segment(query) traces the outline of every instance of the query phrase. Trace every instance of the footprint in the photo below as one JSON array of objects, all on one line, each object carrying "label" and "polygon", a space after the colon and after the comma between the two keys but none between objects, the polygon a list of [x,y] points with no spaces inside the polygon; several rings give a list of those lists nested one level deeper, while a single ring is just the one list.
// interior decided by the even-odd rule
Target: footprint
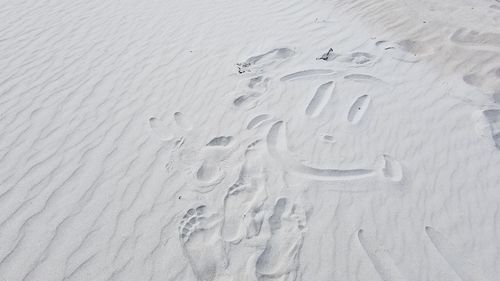
[{"label": "footprint", "polygon": [[155,117],[150,117],[149,122],[150,127],[153,131],[161,140],[166,141],[171,140],[175,137],[174,136],[171,132],[170,128],[166,125],[164,121],[160,119]]},{"label": "footprint", "polygon": [[237,182],[230,187],[227,194],[224,199],[224,220],[222,228],[222,236],[225,241],[237,243],[243,238],[251,238],[259,234],[262,223],[262,218],[259,212],[262,205],[266,198],[265,181],[262,164],[262,158],[260,154],[259,143],[249,145],[245,153],[245,161],[241,168]]},{"label": "footprint", "polygon": [[280,81],[291,81],[299,79],[312,78],[314,78],[330,74],[334,73],[333,72],[333,70],[327,69],[308,69],[310,70],[306,70],[300,71],[286,75],[280,78]]},{"label": "footprint", "polygon": [[374,63],[376,57],[370,53],[362,52],[354,52],[347,55],[336,54],[331,47],[328,52],[324,54],[320,57],[315,59],[319,60],[330,61],[334,61],[340,63],[348,63],[352,65],[350,66],[357,67],[364,67],[370,65]]},{"label": "footprint", "polygon": [[404,40],[402,40],[397,42],[397,44],[401,49],[403,51],[413,55],[419,57],[431,54],[433,50],[429,45],[424,42],[408,39]]},{"label": "footprint", "polygon": [[480,76],[476,73],[471,73],[464,75],[462,79],[466,84],[477,87],[480,87],[482,82],[482,77]]},{"label": "footprint", "polygon": [[189,131],[193,129],[193,126],[191,121],[181,112],[175,112],[174,115],[174,119],[179,127],[186,131]]},{"label": "footprint", "polygon": [[313,118],[319,116],[330,99],[333,93],[335,86],[334,82],[330,81],[319,86],[314,96],[309,103],[305,110],[305,114]]},{"label": "footprint", "polygon": [[[209,160],[204,160],[196,172],[196,178],[200,186],[212,186],[222,181],[224,177],[224,173],[216,162],[212,160],[208,159]],[[211,190],[206,190],[207,192]]]},{"label": "footprint", "polygon": [[258,213],[260,205],[255,201],[259,192],[263,188],[263,184],[258,180],[252,180],[249,182],[244,182],[241,179],[230,187],[227,194],[224,199],[224,221],[222,229],[222,236],[224,241],[238,243],[243,238],[251,238],[261,232],[260,231],[262,220]]},{"label": "footprint", "polygon": [[245,180],[253,178],[259,178],[263,177],[264,171],[262,164],[263,161],[261,152],[265,149],[262,148],[263,144],[262,140],[257,140],[246,147],[244,158],[245,156],[245,161],[241,169],[240,174],[240,178]]},{"label": "footprint", "polygon": [[446,261],[463,281],[487,281],[482,272],[480,268],[476,265],[463,256],[459,250],[441,233],[430,226],[426,226],[425,229],[426,233],[435,247]]},{"label": "footprint", "polygon": [[460,28],[451,35],[450,40],[455,43],[462,45],[483,46],[489,46],[500,47],[500,34],[498,33],[480,32],[464,28]]},{"label": "footprint", "polygon": [[257,128],[272,120],[273,116],[269,114],[261,114],[251,119],[247,125],[247,128],[248,130]]},{"label": "footprint", "polygon": [[248,58],[247,60],[241,63],[237,63],[238,71],[241,74],[245,73],[250,72],[258,73],[264,71],[265,68],[273,65],[277,65],[293,55],[294,55],[294,51],[288,48],[278,48],[270,51],[266,53]]},{"label": "footprint", "polygon": [[259,91],[264,92],[267,90],[270,79],[269,77],[264,78],[264,76],[256,76],[258,77],[251,78],[248,83],[248,88]]},{"label": "footprint", "polygon": [[224,147],[228,145],[232,142],[233,138],[232,136],[222,136],[214,138],[206,145],[209,146],[220,146]]},{"label": "footprint", "polygon": [[366,112],[371,100],[370,96],[366,95],[365,95],[358,97],[353,103],[348,113],[348,118],[347,116],[348,121],[352,123],[352,124],[356,124],[360,122],[365,113]]},{"label": "footprint", "polygon": [[401,273],[399,269],[396,265],[388,250],[385,249],[378,245],[377,241],[368,236],[363,230],[358,230],[358,238],[363,248],[372,262],[376,270],[379,274],[382,280],[387,281],[405,281],[409,280]]},{"label": "footprint", "polygon": [[463,81],[467,84],[478,88],[485,93],[493,95],[499,91],[500,87],[500,68],[496,67],[486,71],[469,73],[463,76]]},{"label": "footprint", "polygon": [[256,265],[256,271],[259,281],[264,280],[269,280],[268,278],[283,280],[295,280],[298,269],[300,265],[299,254],[302,246],[305,224],[305,218],[301,217],[300,213],[296,205],[291,208],[287,208],[288,203],[286,198],[279,198],[275,204],[273,214],[268,220],[271,232],[271,236],[267,242],[264,250],[257,260]]},{"label": "footprint", "polygon": [[251,78],[248,84],[249,89],[250,88],[254,88],[256,84],[258,84],[262,82],[263,78],[263,76],[256,76],[258,77]]},{"label": "footprint", "polygon": [[375,56],[369,53],[363,52],[354,52],[347,56],[341,57],[343,61],[352,63],[358,66],[365,66],[371,63],[375,60]]},{"label": "footprint", "polygon": [[234,106],[238,108],[245,109],[251,109],[255,107],[258,103],[258,99],[262,94],[259,92],[251,92],[238,96],[233,102]]},{"label": "footprint", "polygon": [[390,42],[384,40],[380,40],[380,41],[375,42],[375,44],[377,47],[381,47],[385,50],[395,49],[396,48],[393,43],[392,45]]},{"label": "footprint", "polygon": [[223,274],[223,270],[226,266],[227,262],[222,243],[219,237],[219,231],[218,226],[220,221],[215,215],[207,216],[206,206],[203,205],[196,208],[189,209],[183,217],[179,227],[179,235],[180,241],[184,254],[188,260],[198,281],[212,281]]},{"label": "footprint", "polygon": [[490,129],[491,135],[497,149],[500,150],[500,110],[496,109],[491,109],[489,110],[484,110],[483,113],[484,117],[485,117]]},{"label": "footprint", "polygon": [[410,63],[414,63],[419,62],[421,58],[432,54],[433,52],[432,48],[428,47],[428,45],[423,42],[416,41],[408,39],[406,40],[402,40],[398,42],[389,42],[384,40],[378,41],[375,44],[376,46],[381,48],[384,52],[388,54],[393,58],[397,60]]}]

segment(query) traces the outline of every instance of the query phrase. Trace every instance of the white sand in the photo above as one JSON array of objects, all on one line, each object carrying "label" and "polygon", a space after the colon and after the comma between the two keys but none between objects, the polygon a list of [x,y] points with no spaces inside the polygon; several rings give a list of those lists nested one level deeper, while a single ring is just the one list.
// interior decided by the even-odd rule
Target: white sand
[{"label": "white sand", "polygon": [[465,281],[500,280],[500,0],[417,1],[394,0],[160,1],[38,1],[3,1],[0,11],[0,281],[104,280],[133,281],[153,280],[248,281],[379,281]]}]

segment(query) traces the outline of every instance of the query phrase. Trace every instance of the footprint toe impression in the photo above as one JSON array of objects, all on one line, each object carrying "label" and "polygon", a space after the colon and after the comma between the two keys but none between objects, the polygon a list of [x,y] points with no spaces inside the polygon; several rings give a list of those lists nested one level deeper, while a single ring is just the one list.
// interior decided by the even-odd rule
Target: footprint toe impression
[{"label": "footprint toe impression", "polygon": [[206,206],[203,205],[196,208],[192,208],[187,211],[183,217],[179,226],[179,236],[184,254],[189,261],[197,280],[204,281],[214,281],[219,271],[224,268],[225,256],[221,242],[218,238],[218,221],[216,217],[207,215]]}]

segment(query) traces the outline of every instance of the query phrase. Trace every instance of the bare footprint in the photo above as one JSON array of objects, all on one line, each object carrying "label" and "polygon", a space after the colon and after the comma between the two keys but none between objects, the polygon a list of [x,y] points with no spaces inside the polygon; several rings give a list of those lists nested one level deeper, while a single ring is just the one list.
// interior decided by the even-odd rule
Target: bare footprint
[{"label": "bare footprint", "polygon": [[174,119],[179,127],[186,131],[191,131],[193,128],[192,122],[190,121],[188,117],[187,117],[181,112],[175,112],[174,115]]},{"label": "bare footprint", "polygon": [[188,260],[198,281],[213,281],[218,276],[222,275],[227,262],[222,243],[219,237],[219,230],[217,226],[219,225],[219,220],[215,215],[209,216],[206,213],[206,206],[201,206],[189,209],[183,217],[179,227],[179,237],[184,254]]},{"label": "bare footprint", "polygon": [[434,50],[427,45],[423,42],[408,39],[406,40],[402,40],[398,42],[389,42],[384,40],[378,41],[374,44],[378,47],[381,48],[384,53],[386,53],[394,59],[405,62],[411,63],[415,63],[421,60],[422,58],[433,54]]},{"label": "bare footprint", "polygon": [[451,35],[450,40],[456,44],[474,46],[480,47],[485,46],[500,47],[500,33],[483,32],[479,32],[474,30],[470,30],[465,28],[460,28]]},{"label": "bare footprint", "polygon": [[315,59],[319,60],[330,61],[334,61],[338,63],[343,63],[348,64],[352,67],[365,67],[371,65],[373,65],[376,60],[375,56],[369,53],[363,52],[354,52],[346,55],[342,54],[335,53],[331,47],[329,50],[320,57]]},{"label": "bare footprint", "polygon": [[500,92],[500,67],[493,67],[495,68],[485,69],[482,71],[469,73],[463,76],[463,81],[467,84],[471,86],[476,87],[482,91],[485,95],[491,95],[492,100],[497,103],[499,102]]},{"label": "bare footprint", "polygon": [[305,218],[300,216],[300,213],[295,205],[291,208],[287,208],[288,203],[286,198],[279,198],[274,207],[273,214],[269,219],[269,224],[271,232],[271,236],[266,245],[265,249],[256,261],[256,271],[259,281],[268,280],[271,278],[280,278],[280,280],[295,280],[298,269],[300,265],[299,254],[302,246],[305,224]]},{"label": "bare footprint", "polygon": [[228,192],[224,199],[224,221],[222,229],[222,236],[224,241],[237,243],[244,238],[251,238],[259,233],[262,222],[262,218],[259,217],[258,212],[261,204],[256,200],[258,194],[264,187],[261,181],[255,180],[249,183],[239,180],[235,184],[230,187]]},{"label": "bare footprint", "polygon": [[168,127],[164,121],[159,118],[153,117],[152,116],[149,120],[149,125],[152,130],[158,137],[159,138],[164,141],[173,140],[174,136],[171,132],[170,128],[168,128]]},{"label": "bare footprint", "polygon": [[251,144],[247,149],[245,156],[245,161],[241,168],[237,182],[230,187],[227,194],[224,199],[224,220],[222,228],[222,236],[225,241],[238,243],[242,238],[250,238],[259,234],[262,223],[261,215],[259,215],[260,208],[267,197],[266,193],[264,176],[261,157],[259,153],[258,145]]},{"label": "bare footprint", "polygon": [[258,98],[263,94],[261,93],[256,91],[252,91],[240,95],[236,98],[233,101],[233,105],[238,108],[241,109],[245,109],[247,110],[256,107],[259,101]]},{"label": "bare footprint", "polygon": [[345,60],[354,64],[358,66],[365,66],[369,65],[375,60],[375,56],[369,53],[363,52],[354,52],[349,55],[345,57]]},{"label": "bare footprint", "polygon": [[248,83],[248,88],[259,91],[263,92],[267,91],[268,85],[271,79],[269,77],[265,77],[261,75],[250,79]]},{"label": "bare footprint", "polygon": [[241,63],[237,63],[238,71],[240,74],[250,72],[257,73],[261,72],[266,68],[273,65],[277,65],[293,55],[294,55],[294,51],[288,48],[277,48],[263,54],[251,57]]},{"label": "bare footprint", "polygon": [[[221,168],[218,164],[218,162],[212,159],[205,159],[201,164],[196,171],[195,177],[197,181],[197,185],[202,188],[197,191],[204,192],[208,192],[212,190],[215,185],[219,183],[224,179],[225,175]],[[212,188],[206,188],[210,186]]]}]

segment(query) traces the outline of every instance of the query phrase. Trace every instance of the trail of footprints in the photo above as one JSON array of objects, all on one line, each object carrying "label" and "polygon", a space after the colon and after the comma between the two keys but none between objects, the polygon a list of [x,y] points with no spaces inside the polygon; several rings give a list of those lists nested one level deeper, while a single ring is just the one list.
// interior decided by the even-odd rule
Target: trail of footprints
[{"label": "trail of footprints", "polygon": [[181,219],[179,226],[179,237],[184,253],[190,264],[194,274],[198,280],[209,281],[231,276],[228,261],[228,249],[239,246],[244,247],[242,240],[249,240],[262,235],[263,224],[267,224],[266,228],[270,230],[269,237],[261,249],[255,249],[256,264],[253,276],[247,276],[248,279],[267,280],[278,278],[284,278],[288,280],[295,280],[294,275],[299,267],[299,253],[306,225],[305,213],[299,205],[290,203],[289,199],[283,197],[278,199],[270,216],[262,209],[264,202],[268,199],[265,174],[262,166],[261,153],[257,143],[248,146],[244,154],[245,159],[240,169],[238,178],[234,184],[230,186],[223,200],[224,206],[221,216],[215,212],[210,212],[207,206],[201,205],[188,209]]},{"label": "trail of footprints", "polygon": [[[246,129],[250,131],[270,127],[264,139],[257,139],[246,147],[236,181],[227,188],[220,210],[209,209],[215,207],[200,203],[190,208],[184,213],[178,227],[180,244],[196,278],[203,281],[230,280],[234,273],[228,258],[233,250],[257,243],[248,259],[254,261],[247,280],[296,280],[300,262],[300,251],[307,228],[307,216],[301,205],[285,197],[280,197],[273,203],[269,202],[267,178],[263,157],[269,155],[280,163],[283,169],[312,180],[330,181],[347,180],[379,176],[387,182],[399,182],[403,177],[401,165],[389,156],[383,154],[373,166],[350,170],[318,168],[305,165],[293,159],[288,153],[285,134],[286,124],[269,113],[260,113],[247,120]],[[216,136],[201,145],[202,149],[184,148],[185,135],[197,133],[189,117],[179,111],[172,114],[170,122],[164,118],[154,117],[149,118],[149,126],[155,136],[162,141],[173,143],[179,162],[188,162],[187,167],[196,167],[187,177],[195,192],[203,198],[203,194],[208,194],[225,179],[225,170],[221,165],[241,146],[234,137],[228,135]],[[251,58],[237,65],[239,74],[246,76],[231,102],[235,109],[248,111],[258,106],[268,92],[271,83],[293,83],[297,81],[331,77],[336,71],[321,68],[304,70],[284,75],[277,81],[268,73],[286,62],[296,53],[288,48],[279,48]],[[305,117],[311,119],[319,118],[329,107],[336,90],[336,81],[328,80],[317,86],[303,112]],[[371,98],[369,94],[361,94],[353,101],[343,120],[354,127],[365,120],[365,114],[369,109]],[[367,53],[358,52],[346,55],[336,54],[332,50],[317,59],[352,64],[356,67],[368,66],[376,61],[376,57]],[[363,74],[351,74],[343,78],[347,80],[376,81],[374,77]],[[324,142],[335,143],[334,135],[323,135]],[[272,210],[265,203],[273,205]],[[243,241],[255,241],[250,244]]]}]

